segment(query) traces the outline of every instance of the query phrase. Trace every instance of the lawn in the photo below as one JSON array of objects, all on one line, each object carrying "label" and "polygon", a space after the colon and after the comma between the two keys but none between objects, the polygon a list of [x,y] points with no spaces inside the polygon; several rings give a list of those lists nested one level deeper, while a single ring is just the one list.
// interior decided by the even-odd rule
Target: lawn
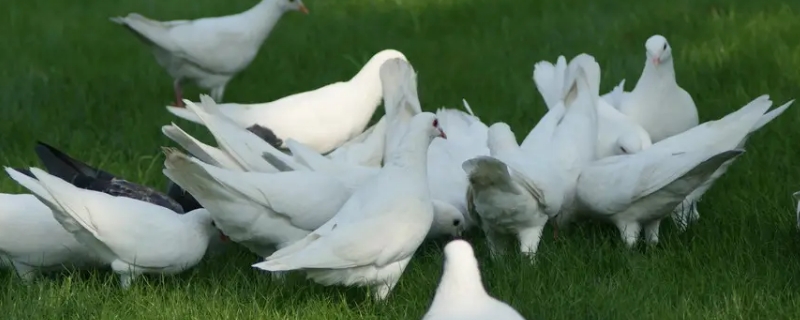
[{"label": "lawn", "polygon": [[[694,96],[702,120],[716,119],[767,92],[777,104],[798,97],[800,77],[800,2],[729,0],[618,1],[608,0],[493,0],[307,0],[311,15],[289,13],[282,19],[252,65],[227,87],[226,101],[263,102],[351,77],[372,54],[387,47],[402,50],[419,73],[419,93],[424,109],[459,106],[465,97],[485,123],[507,121],[521,139],[546,110],[531,78],[533,63],[586,52],[595,57],[603,69],[601,91],[606,92],[625,77],[631,90],[644,64],[644,40],[657,32],[670,39],[679,83]],[[795,106],[748,141],[748,150],[700,203],[701,221],[680,235],[671,223],[662,224],[662,243],[653,248],[626,251],[613,227],[586,223],[561,234],[556,241],[547,229],[535,267],[519,256],[491,262],[482,237],[473,235],[487,291],[515,307],[528,319],[800,319],[800,250],[791,193],[800,189],[799,161],[800,107]],[[165,186],[159,146],[172,145],[159,129],[173,120],[205,140],[211,136],[201,128],[178,120],[163,109],[172,97],[171,80],[135,38],[106,18],[134,11],[158,19],[179,19],[236,13],[251,6],[256,0],[134,0],[77,2],[73,1],[11,0],[0,14],[0,59],[4,64],[0,71],[0,137],[0,159],[5,165],[38,166],[32,147],[40,139],[84,160],[142,184]],[[128,292],[122,291],[114,274],[100,271],[53,275],[26,286],[10,271],[0,271],[0,319],[420,319],[431,300],[441,272],[441,242],[421,248],[387,303],[376,303],[366,297],[365,290],[318,286],[295,274],[284,286],[272,283],[269,276],[249,267],[257,258],[243,250],[232,250],[212,258],[175,278],[140,278]],[[0,192],[17,193],[23,190],[7,178],[0,178]],[[185,95],[195,101],[200,91],[190,86]]]}]

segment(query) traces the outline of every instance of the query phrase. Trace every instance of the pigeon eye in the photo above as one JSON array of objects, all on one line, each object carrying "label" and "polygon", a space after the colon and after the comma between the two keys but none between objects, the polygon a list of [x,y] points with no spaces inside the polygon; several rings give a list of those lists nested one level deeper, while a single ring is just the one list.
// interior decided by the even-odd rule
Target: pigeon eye
[{"label": "pigeon eye", "polygon": [[665,43],[662,50],[667,50],[668,45],[669,44]]},{"label": "pigeon eye", "polygon": [[432,124],[433,127],[438,127],[438,119],[435,119]]},{"label": "pigeon eye", "polygon": [[620,146],[620,150],[624,153],[626,154],[628,153],[626,149],[624,147]]},{"label": "pigeon eye", "polygon": [[454,220],[453,222],[453,226],[458,226],[460,224],[460,220]]}]

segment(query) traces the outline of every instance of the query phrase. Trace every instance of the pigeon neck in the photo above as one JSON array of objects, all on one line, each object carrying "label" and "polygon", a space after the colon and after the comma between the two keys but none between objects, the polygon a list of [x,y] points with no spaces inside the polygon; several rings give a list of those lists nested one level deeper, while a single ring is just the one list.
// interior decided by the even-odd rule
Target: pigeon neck
[{"label": "pigeon neck", "polygon": [[244,12],[243,15],[251,24],[258,40],[263,41],[274,27],[285,12],[285,9],[280,4],[278,0],[262,0],[262,1],[250,9]]},{"label": "pigeon neck", "polygon": [[400,140],[396,147],[388,149],[387,157],[384,164],[399,167],[404,167],[423,168],[423,170],[419,170],[422,174],[426,174],[425,165],[427,161],[428,146],[431,140],[425,131],[421,130],[416,130],[412,127],[407,129],[404,135]]},{"label": "pigeon neck", "polygon": [[488,139],[488,146],[489,150],[492,155],[509,150],[513,150],[519,148],[519,146],[516,141],[516,137],[511,133],[505,134],[494,132],[490,132]]},{"label": "pigeon neck", "polygon": [[217,234],[219,232],[213,225],[211,217],[209,212],[205,208],[195,209],[196,210],[189,211],[184,214],[178,216],[186,221],[191,224],[196,226],[196,228],[209,236]]},{"label": "pigeon neck", "polygon": [[436,293],[434,300],[439,300],[444,299],[462,301],[464,297],[484,296],[487,295],[481,281],[481,276],[477,265],[477,261],[474,258],[469,261],[459,261],[456,263],[445,262],[444,272],[439,286]]},{"label": "pigeon neck", "polygon": [[648,60],[645,62],[645,66],[641,76],[633,90],[635,91],[641,87],[644,88],[650,86],[654,83],[671,80],[673,84],[675,81],[675,73],[672,59],[667,60],[669,61],[664,62],[657,66]]},{"label": "pigeon neck", "polygon": [[349,82],[354,84],[360,88],[360,94],[366,99],[372,103],[368,104],[372,107],[372,113],[377,108],[380,103],[383,96],[383,91],[382,84],[379,73],[380,67],[384,60],[379,60],[371,59],[361,69]]}]

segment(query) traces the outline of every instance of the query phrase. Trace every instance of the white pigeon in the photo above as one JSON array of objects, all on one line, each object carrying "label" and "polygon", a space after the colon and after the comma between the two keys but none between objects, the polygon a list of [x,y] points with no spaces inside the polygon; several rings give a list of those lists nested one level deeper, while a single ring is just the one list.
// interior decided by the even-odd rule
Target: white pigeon
[{"label": "white pigeon", "polygon": [[[504,235],[514,235],[519,240],[521,252],[532,256],[536,253],[544,227],[550,217],[555,216],[560,208],[565,190],[561,181],[561,170],[551,169],[558,165],[548,162],[549,158],[544,158],[540,161],[524,162],[525,156],[521,155],[508,125],[504,123],[496,123],[489,128],[490,147],[493,156],[481,156],[465,161],[462,166],[469,179],[469,185],[466,196],[471,222],[480,227],[486,236],[493,259],[506,252],[502,244]],[[549,193],[545,195],[545,185]]]},{"label": "white pigeon", "polygon": [[[281,141],[291,138],[309,146],[320,153],[327,153],[363,132],[381,100],[383,90],[379,72],[384,62],[397,58],[406,60],[405,56],[399,51],[388,49],[376,53],[354,77],[348,81],[333,83],[317,89],[287,96],[271,102],[256,104],[218,104],[219,113],[226,116],[243,128],[249,128],[256,124],[272,132]],[[195,114],[186,109],[168,106],[167,110],[179,117],[197,123],[202,123]]]},{"label": "white pigeon", "polygon": [[434,218],[431,226],[425,239],[435,239],[445,237],[449,237],[460,236],[468,227],[464,213],[458,208],[448,202],[432,198],[433,212]]},{"label": "white pigeon", "polygon": [[761,96],[735,112],[715,121],[710,121],[679,134],[656,143],[652,147],[637,154],[616,156],[599,160],[584,168],[578,180],[577,196],[591,216],[610,221],[616,225],[629,248],[636,244],[643,228],[647,243],[657,243],[660,223],[683,199],[711,176],[721,166],[745,151],[738,148],[741,142],[772,104],[766,96]]},{"label": "white pigeon", "polygon": [[[487,237],[493,257],[497,257],[503,251],[501,235],[508,234],[516,236],[520,243],[520,251],[531,256],[535,255],[545,225],[549,218],[559,215],[565,210],[574,210],[572,193],[580,168],[595,159],[595,150],[597,127],[597,109],[595,105],[598,95],[586,74],[599,71],[599,67],[591,56],[583,54],[576,57],[577,63],[571,65],[569,84],[572,92],[566,107],[562,100],[547,113],[532,131],[529,149],[537,152],[533,157],[517,145],[515,135],[506,123],[496,123],[489,128],[489,148],[492,155],[474,158],[463,163],[462,168],[469,176],[470,186],[467,193],[467,199],[473,219],[478,222]],[[558,116],[563,108],[563,119]]]},{"label": "white pigeon", "polygon": [[[5,267],[13,267],[23,280],[32,281],[40,271],[58,270],[66,267],[75,268],[101,266],[102,264],[87,248],[76,241],[72,234],[66,231],[54,218],[51,210],[34,196],[29,194],[0,194],[0,260],[4,260],[11,265]],[[26,175],[7,167],[6,171],[14,180]]]},{"label": "white pigeon", "polygon": [[[680,231],[685,231],[689,224],[699,220],[699,213],[697,208],[697,204],[708,189],[710,189],[714,182],[725,173],[733,162],[733,158],[725,163],[718,169],[702,184],[688,195],[684,201],[676,207],[672,214],[673,221],[676,223]],[[748,138],[753,133],[783,113],[787,108],[793,104],[794,100],[791,100],[783,105],[768,112],[761,116],[758,122],[751,128],[749,133],[742,139],[737,148],[743,149]]]},{"label": "white pigeon", "polygon": [[[598,130],[596,150],[598,159],[620,154],[635,153],[650,147],[652,143],[648,134],[640,125],[617,110],[604,99],[598,98],[596,102],[598,110]],[[564,56],[559,56],[555,65],[547,61],[541,61],[535,64],[533,75],[533,79],[538,90],[542,96],[548,109],[552,108],[560,101],[566,99],[570,89],[567,82],[570,77],[567,75],[568,67]],[[596,73],[590,75],[598,79],[590,79],[590,83],[596,83],[599,88],[600,74],[599,67]],[[520,145],[527,149],[527,139]],[[569,64],[576,63],[574,59]]]},{"label": "white pigeon", "polygon": [[471,245],[463,240],[453,240],[444,247],[444,267],[443,274],[432,303],[422,320],[485,320],[489,319],[502,320],[525,320],[517,311],[507,304],[489,295],[483,286],[478,264]]},{"label": "white pigeon", "polygon": [[12,175],[13,179],[32,192],[36,197],[50,208],[56,220],[93,254],[120,276],[121,286],[126,289],[138,275],[146,273],[163,274],[174,274],[196,265],[204,256],[212,236],[220,234],[215,227],[207,210],[199,209],[180,215],[166,208],[146,202],[124,197],[118,197],[99,192],[79,188],[38,168],[30,168],[36,179],[20,174]]},{"label": "white pigeon", "polygon": [[301,0],[261,0],[257,5],[244,12],[232,15],[191,20],[156,21],[135,13],[131,13],[124,17],[115,17],[110,20],[126,27],[144,43],[150,47],[159,65],[166,69],[172,78],[177,106],[182,107],[182,94],[181,85],[184,80],[192,80],[202,88],[211,90],[211,95],[217,101],[222,101],[226,85],[234,76],[246,68],[256,56],[261,46],[282,15],[288,10],[298,10],[307,14],[308,10]]},{"label": "white pigeon", "polygon": [[388,154],[380,173],[358,189],[333,218],[303,239],[276,252],[254,267],[270,271],[303,270],[309,278],[323,285],[341,284],[372,287],[375,299],[384,300],[395,286],[414,253],[426,236],[433,220],[433,208],[427,183],[427,172],[426,163],[428,147],[433,139],[444,135],[434,114],[425,112],[415,115],[400,144]]},{"label": "white pigeon", "polygon": [[632,119],[640,125],[648,132],[653,143],[685,131],[699,124],[698,114],[695,104],[691,96],[677,84],[673,62],[672,50],[668,43],[666,38],[660,35],[654,35],[647,40],[645,44],[647,59],[642,73],[635,87],[623,100],[618,108],[620,112]]}]

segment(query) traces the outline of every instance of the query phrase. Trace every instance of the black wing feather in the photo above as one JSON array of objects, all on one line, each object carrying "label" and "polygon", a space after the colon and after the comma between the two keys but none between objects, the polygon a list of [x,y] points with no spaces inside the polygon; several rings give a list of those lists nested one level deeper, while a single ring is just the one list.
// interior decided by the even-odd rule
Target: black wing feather
[{"label": "black wing feather", "polygon": [[[53,147],[42,142],[38,142],[35,151],[49,173],[69,182],[78,188],[102,192],[114,196],[121,196],[143,201],[167,208],[180,214],[185,212],[184,208],[176,200],[161,192],[149,187],[141,185],[119,178],[112,174],[79,161]],[[35,177],[28,169],[17,169],[28,176]]]},{"label": "black wing feather", "polygon": [[104,180],[111,180],[116,178],[114,175],[79,161],[71,157],[65,153],[49,145],[39,141],[34,149],[37,155],[49,173],[68,181],[72,181],[78,175],[83,175]]}]

